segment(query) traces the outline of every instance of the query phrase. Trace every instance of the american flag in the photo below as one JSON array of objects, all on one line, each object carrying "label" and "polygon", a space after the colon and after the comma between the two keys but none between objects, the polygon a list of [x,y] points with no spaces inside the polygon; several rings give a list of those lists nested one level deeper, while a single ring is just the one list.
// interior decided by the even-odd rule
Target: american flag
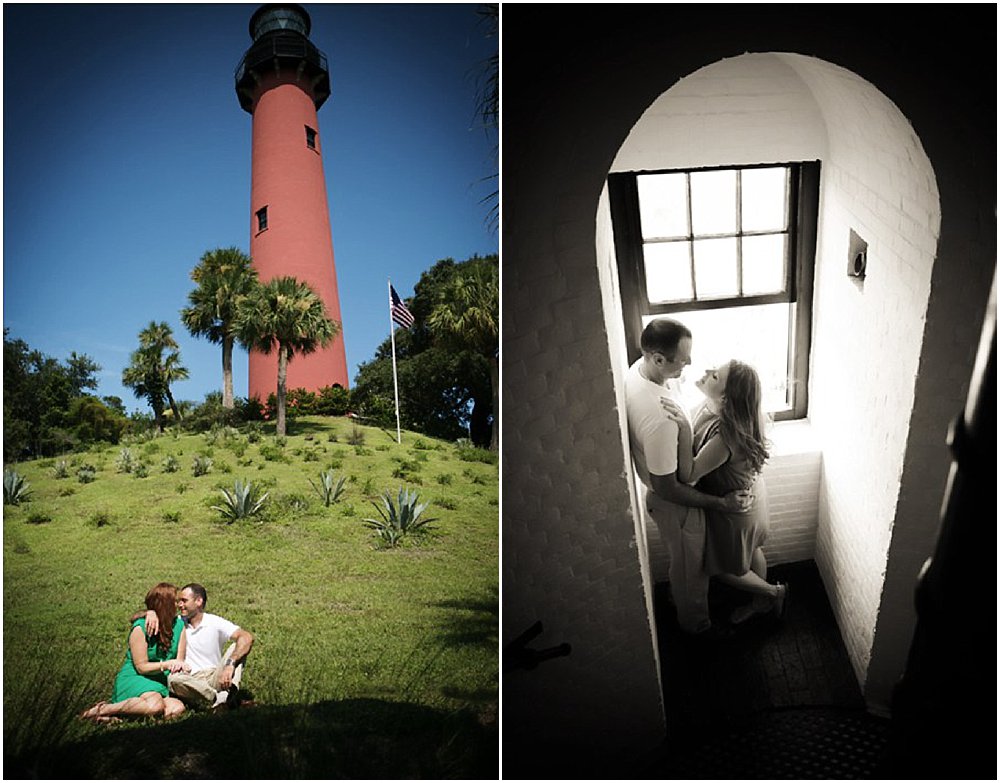
[{"label": "american flag", "polygon": [[394,288],[390,284],[390,309],[392,320],[399,325],[405,328],[409,328],[414,324],[415,320],[412,314],[400,298]]}]

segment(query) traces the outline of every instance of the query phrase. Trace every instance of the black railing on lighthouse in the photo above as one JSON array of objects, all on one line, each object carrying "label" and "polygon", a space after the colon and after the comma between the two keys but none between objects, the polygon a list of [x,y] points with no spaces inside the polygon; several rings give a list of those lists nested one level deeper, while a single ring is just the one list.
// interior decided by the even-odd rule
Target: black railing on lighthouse
[{"label": "black railing on lighthouse", "polygon": [[291,69],[300,77],[307,79],[313,91],[315,105],[318,109],[330,95],[329,69],[326,56],[306,38],[300,34],[293,33],[267,33],[252,45],[244,55],[234,73],[237,92],[242,109],[252,112],[253,93],[259,79],[269,71]]}]

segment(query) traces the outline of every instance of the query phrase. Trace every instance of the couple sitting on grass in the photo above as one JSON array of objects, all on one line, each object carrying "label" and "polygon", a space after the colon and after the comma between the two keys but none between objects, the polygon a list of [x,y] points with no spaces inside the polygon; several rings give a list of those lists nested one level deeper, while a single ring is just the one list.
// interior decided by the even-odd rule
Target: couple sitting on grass
[{"label": "couple sitting on grass", "polygon": [[125,660],[115,680],[111,702],[102,701],[82,713],[79,717],[101,723],[116,722],[122,717],[178,717],[188,705],[193,708],[214,709],[239,706],[240,702],[238,691],[245,661],[254,643],[254,635],[217,615],[206,613],[207,592],[199,583],[188,584],[178,592],[174,585],[162,581],[148,592],[145,599],[146,612],[133,615]]}]

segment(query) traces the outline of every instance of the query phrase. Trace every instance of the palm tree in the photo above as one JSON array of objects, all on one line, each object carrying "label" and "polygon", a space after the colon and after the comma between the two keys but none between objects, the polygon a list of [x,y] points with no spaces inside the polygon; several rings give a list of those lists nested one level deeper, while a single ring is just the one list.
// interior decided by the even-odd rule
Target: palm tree
[{"label": "palm tree", "polygon": [[[140,349],[148,353],[150,361],[162,378],[163,391],[176,421],[180,420],[180,414],[170,388],[170,384],[177,381],[186,380],[189,376],[188,370],[180,364],[179,346],[173,336],[171,327],[165,322],[151,321],[147,327],[139,333]],[[164,351],[170,352],[164,357]]]},{"label": "palm tree", "polygon": [[162,416],[165,402],[169,405],[176,421],[182,417],[171,392],[170,384],[188,378],[190,373],[181,363],[179,351],[170,326],[165,322],[151,321],[148,326],[139,333],[139,348],[132,353],[129,366],[123,371],[122,382],[138,396],[146,398],[153,410],[158,429],[163,430]]},{"label": "palm tree", "polygon": [[203,254],[198,265],[191,272],[191,278],[198,286],[188,294],[189,306],[181,310],[182,321],[192,336],[205,336],[213,343],[222,344],[223,391],[222,402],[224,408],[230,409],[234,407],[232,372],[232,356],[235,337],[233,326],[240,301],[250,293],[257,281],[257,274],[249,257],[236,247],[214,249]]},{"label": "palm tree", "polygon": [[158,364],[147,350],[141,348],[132,352],[129,365],[122,371],[122,384],[131,389],[137,397],[144,398],[148,401],[153,411],[156,425],[159,431],[163,432],[163,413],[166,397],[164,390],[163,378],[158,369]]},{"label": "palm tree", "polygon": [[320,347],[328,345],[340,331],[340,325],[329,319],[324,302],[308,284],[288,276],[282,276],[258,285],[242,302],[235,319],[234,328],[237,338],[247,349],[269,354],[277,347],[278,353],[277,403],[277,433],[280,437],[286,433],[285,421],[286,379],[288,362],[297,354],[307,355]]},{"label": "palm tree", "polygon": [[163,359],[162,369],[165,393],[176,422],[181,420],[181,414],[172,394],[170,385],[175,382],[185,380],[189,378],[189,372],[187,368],[180,364],[180,355],[178,351],[173,351]]},{"label": "palm tree", "polygon": [[[481,118],[483,127],[487,132],[499,130],[499,98],[500,88],[499,65],[499,51],[483,62],[476,91],[476,114]],[[499,3],[490,3],[481,5],[477,11],[486,27],[485,37],[499,39]],[[493,231],[497,229],[499,217],[499,193],[497,188],[480,201],[489,205],[486,225]],[[499,160],[499,136],[494,147],[496,159]],[[484,179],[496,181],[499,175],[493,174]]]},{"label": "palm tree", "polygon": [[484,356],[489,361],[493,416],[490,449],[498,450],[499,388],[499,300],[498,266],[494,258],[482,258],[468,270],[456,275],[441,290],[438,302],[428,318],[428,326],[438,340],[457,349],[471,350]]}]

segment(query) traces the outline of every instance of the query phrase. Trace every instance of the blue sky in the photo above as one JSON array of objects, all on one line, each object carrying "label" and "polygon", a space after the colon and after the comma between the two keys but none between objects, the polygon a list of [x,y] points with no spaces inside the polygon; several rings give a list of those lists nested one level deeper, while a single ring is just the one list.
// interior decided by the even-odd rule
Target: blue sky
[{"label": "blue sky", "polygon": [[[188,275],[206,249],[235,245],[249,252],[251,117],[239,107],[232,80],[236,66],[251,42],[247,26],[256,4],[94,5],[4,4],[3,323],[13,336],[62,361],[73,351],[89,355],[101,366],[99,395],[119,395],[129,410],[148,408],[119,383],[140,330],[152,320],[170,323],[192,377],[174,388],[176,398],[199,401],[222,385],[220,347],[189,335],[178,318],[192,284]],[[498,42],[471,4],[354,5],[305,3],[312,20],[311,40],[329,59],[332,95],[318,112],[350,379],[389,334],[386,278],[405,299],[423,272],[438,260],[499,252],[497,232],[486,225],[487,206],[479,202],[495,188],[495,131],[485,131],[474,110],[477,83]],[[247,357],[240,349],[234,358],[234,391],[247,394]]]}]

